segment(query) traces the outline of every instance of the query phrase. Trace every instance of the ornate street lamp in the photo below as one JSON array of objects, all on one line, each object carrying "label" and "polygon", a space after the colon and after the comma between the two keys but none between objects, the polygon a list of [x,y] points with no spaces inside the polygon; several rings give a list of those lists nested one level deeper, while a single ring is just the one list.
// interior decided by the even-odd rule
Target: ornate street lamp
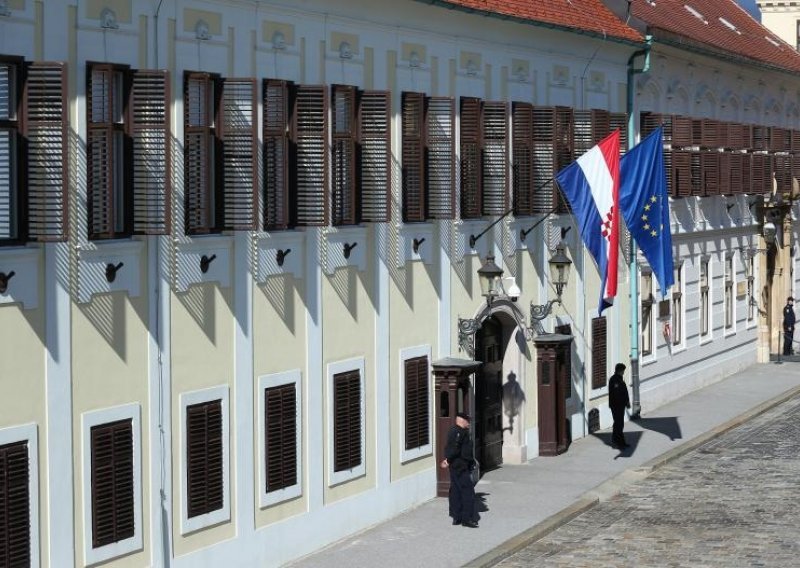
[{"label": "ornate street lamp", "polygon": [[504,271],[494,263],[495,256],[489,253],[482,267],[477,271],[482,294],[486,299],[488,305],[491,305],[493,299],[499,296],[502,291],[502,276]]},{"label": "ornate street lamp", "polygon": [[536,328],[537,333],[544,333],[541,322],[551,313],[553,305],[557,303],[561,305],[561,299],[563,291],[568,283],[572,262],[565,253],[563,243],[559,243],[555,252],[549,260],[550,279],[556,290],[557,297],[544,304],[539,305],[531,303],[530,310],[531,326]]}]

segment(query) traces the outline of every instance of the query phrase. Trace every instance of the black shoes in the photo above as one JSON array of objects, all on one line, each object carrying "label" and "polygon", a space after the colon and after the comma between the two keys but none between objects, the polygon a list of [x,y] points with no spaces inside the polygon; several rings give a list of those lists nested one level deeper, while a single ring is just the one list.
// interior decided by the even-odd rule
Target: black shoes
[{"label": "black shoes", "polygon": [[473,521],[465,521],[460,524],[463,526],[469,528],[478,528],[479,526],[477,522]]},{"label": "black shoes", "polygon": [[454,518],[452,521],[452,525],[458,525],[462,524],[461,520],[457,519]]}]

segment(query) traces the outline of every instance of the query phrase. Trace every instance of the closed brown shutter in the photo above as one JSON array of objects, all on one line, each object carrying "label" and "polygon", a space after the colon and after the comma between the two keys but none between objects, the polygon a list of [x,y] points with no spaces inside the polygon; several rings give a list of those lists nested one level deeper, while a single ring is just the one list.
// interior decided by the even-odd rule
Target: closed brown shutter
[{"label": "closed brown shutter", "polygon": [[532,105],[528,103],[514,102],[512,109],[512,159],[513,207],[515,216],[528,216],[533,215],[533,167],[532,136],[533,122]]},{"label": "closed brown shutter", "polygon": [[[589,110],[574,110],[574,156],[576,159],[592,148],[604,138],[613,130],[610,126],[610,113],[602,109],[593,109]],[[625,149],[621,147],[621,151]]]},{"label": "closed brown shutter", "polygon": [[292,84],[285,81],[266,79],[263,83],[263,157],[264,179],[264,230],[276,230],[285,229],[290,226],[290,214],[291,208],[289,191],[291,174],[294,170],[289,137],[289,125],[292,113],[291,106],[291,92]]},{"label": "closed brown shutter", "polygon": [[361,448],[361,386],[359,370],[336,374],[333,379],[334,447],[334,454],[333,459],[335,472],[353,469],[362,463]]},{"label": "closed brown shutter", "polygon": [[775,126],[771,126],[769,132],[769,140],[768,149],[773,152],[787,152],[791,150],[791,131],[785,128]]},{"label": "closed brown shutter", "polygon": [[294,121],[294,142],[296,146],[296,173],[297,177],[296,190],[297,224],[301,226],[321,226],[326,224],[328,219],[327,196],[327,112],[328,106],[325,86],[297,86],[295,90]]},{"label": "closed brown shutter", "polygon": [[223,183],[223,229],[228,230],[253,230],[257,227],[258,206],[256,114],[257,110],[255,78],[236,79],[226,78],[222,83],[221,106],[221,125],[219,136],[222,141]]},{"label": "closed brown shutter", "polygon": [[452,97],[429,97],[425,107],[425,186],[426,202],[425,215],[427,219],[455,219],[455,137],[454,133],[455,113],[455,103]]},{"label": "closed brown shutter", "polygon": [[217,134],[215,130],[218,105],[218,78],[208,73],[192,73],[185,74],[184,85],[184,183],[185,233],[190,234],[199,234],[208,233],[218,228],[218,220],[222,211],[221,203],[217,202],[217,182],[222,169],[219,165],[219,152]]},{"label": "closed brown shutter", "polygon": [[796,129],[792,129],[790,133],[791,147],[792,154],[796,154],[800,153],[800,130]]},{"label": "closed brown shutter", "polygon": [[[569,107],[556,106],[555,109],[556,120],[555,125],[555,174],[559,171],[572,163],[575,159],[574,150],[574,122],[573,109]],[[560,194],[556,193],[553,197],[555,201],[553,205],[556,209],[558,213],[569,213],[571,209],[566,199],[561,198]]]},{"label": "closed brown shutter", "polygon": [[675,147],[688,147],[693,145],[693,133],[692,120],[691,118],[678,115],[672,115],[672,145]]},{"label": "closed brown shutter", "polygon": [[628,115],[625,113],[609,113],[608,118],[609,123],[608,134],[618,129],[620,132],[620,150],[621,156],[625,154],[628,148]]},{"label": "closed brown shutter", "polygon": [[67,99],[67,82],[66,65],[62,63],[35,62],[28,65],[26,84],[27,179],[28,219],[28,236],[39,241],[64,241],[67,237],[69,184],[68,180]]},{"label": "closed brown shutter", "polygon": [[424,356],[405,360],[405,449],[408,450],[428,445],[430,441],[429,430],[429,383],[428,358]]},{"label": "closed brown shutter", "polygon": [[592,388],[595,389],[606,387],[607,357],[607,321],[605,317],[592,318],[592,325],[591,329],[592,337]]},{"label": "closed brown shutter", "polygon": [[298,457],[297,452],[297,421],[296,384],[289,384],[265,389],[265,427],[266,489],[267,493],[293,486],[298,483],[297,474]]},{"label": "closed brown shutter", "polygon": [[26,238],[26,190],[25,175],[26,169],[23,157],[24,140],[22,136],[22,108],[24,77],[22,58],[8,58],[0,56],[0,244],[14,244]]},{"label": "closed brown shutter", "polygon": [[742,193],[752,193],[752,155],[748,153],[741,154],[742,166]]},{"label": "closed brown shutter", "polygon": [[390,221],[391,173],[391,96],[389,91],[366,91],[361,93],[359,105],[360,179],[360,196],[361,222],[386,222]]},{"label": "closed brown shutter", "polygon": [[700,164],[702,179],[703,196],[721,195],[720,178],[721,173],[720,166],[720,158],[721,154],[718,152],[700,152]]},{"label": "closed brown shutter", "polygon": [[772,171],[771,156],[764,154],[752,154],[751,163],[751,181],[749,194],[765,194],[771,192],[771,177]]},{"label": "closed brown shutter", "polygon": [[671,168],[671,180],[670,195],[674,197],[684,197],[692,195],[691,170],[691,152],[676,150],[670,150],[672,170]]},{"label": "closed brown shutter", "polygon": [[774,171],[774,175],[777,188],[777,192],[779,195],[786,194],[791,194],[792,188],[792,157],[787,154],[777,154],[773,156]]},{"label": "closed brown shutter", "polygon": [[556,191],[553,179],[556,173],[555,147],[556,111],[555,107],[546,107],[534,106],[533,111],[533,157],[534,161],[533,168],[534,175],[533,186],[534,190],[533,197],[533,213],[538,214],[549,214],[556,203]]},{"label": "closed brown shutter", "polygon": [[356,223],[356,102],[356,88],[351,86],[337,85],[332,87],[332,115],[333,119],[332,130],[332,194],[331,213],[333,225],[352,225]]},{"label": "closed brown shutter", "polygon": [[460,132],[461,194],[461,217],[465,219],[480,217],[482,212],[482,147],[483,139],[481,109],[481,99],[472,97],[462,97],[460,104]]},{"label": "closed brown shutter", "polygon": [[187,510],[189,518],[221,509],[223,505],[223,453],[222,404],[221,400],[186,406],[187,468]]},{"label": "closed brown shutter", "polygon": [[138,234],[169,234],[171,230],[170,224],[171,182],[172,171],[170,134],[169,130],[171,101],[169,94],[169,73],[165,71],[134,71],[132,83],[132,125],[133,151],[133,231]]},{"label": "closed brown shutter", "polygon": [[134,522],[134,502],[133,439],[132,420],[127,419],[92,427],[90,433],[91,456],[92,530],[93,537],[92,546],[96,548],[133,537],[135,529]]},{"label": "closed brown shutter", "polygon": [[412,222],[421,222],[426,220],[425,213],[426,208],[424,188],[425,175],[424,160],[425,98],[422,93],[404,92],[402,96],[401,120],[402,138],[402,185],[403,221],[407,223]]},{"label": "closed brown shutter", "polygon": [[508,208],[508,105],[503,102],[484,102],[483,107],[483,149],[482,172],[482,215],[502,215]]},{"label": "closed brown shutter", "polygon": [[30,480],[28,446],[27,440],[0,446],[0,567],[30,567],[31,557],[31,541]]}]

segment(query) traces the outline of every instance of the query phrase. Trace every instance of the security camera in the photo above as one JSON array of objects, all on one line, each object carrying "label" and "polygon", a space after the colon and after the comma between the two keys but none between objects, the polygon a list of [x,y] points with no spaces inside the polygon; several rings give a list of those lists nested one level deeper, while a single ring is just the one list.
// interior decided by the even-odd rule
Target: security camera
[{"label": "security camera", "polygon": [[763,226],[763,235],[766,242],[770,244],[774,243],[777,232],[777,229],[774,223],[770,222],[766,222]]},{"label": "security camera", "polygon": [[508,280],[510,284],[507,290],[506,294],[512,302],[516,302],[519,298],[521,294],[521,290],[517,284],[514,277],[508,277],[504,280]]}]

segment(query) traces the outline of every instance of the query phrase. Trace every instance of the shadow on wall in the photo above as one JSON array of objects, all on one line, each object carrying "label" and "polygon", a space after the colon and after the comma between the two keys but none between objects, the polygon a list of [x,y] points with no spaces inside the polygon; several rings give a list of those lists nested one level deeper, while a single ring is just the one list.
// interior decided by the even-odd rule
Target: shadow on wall
[{"label": "shadow on wall", "polygon": [[126,362],[126,312],[125,303],[128,295],[124,292],[120,291],[107,294],[100,294],[93,296],[90,302],[85,304],[78,304],[79,309],[98,333],[113,349],[122,360]]},{"label": "shadow on wall", "polygon": [[264,283],[258,286],[286,327],[294,335],[296,326],[295,318],[296,318],[294,297],[293,295],[295,288],[293,275],[289,274],[285,274],[268,277]]},{"label": "shadow on wall", "polygon": [[514,429],[514,420],[519,414],[526,399],[524,391],[517,380],[517,376],[512,370],[507,376],[507,380],[502,389],[502,404],[504,412],[508,417],[508,427],[503,429],[513,433]]},{"label": "shadow on wall", "polygon": [[184,293],[177,293],[176,296],[182,305],[205,334],[212,344],[216,344],[215,311],[215,290],[216,286],[212,283],[193,285]]}]

